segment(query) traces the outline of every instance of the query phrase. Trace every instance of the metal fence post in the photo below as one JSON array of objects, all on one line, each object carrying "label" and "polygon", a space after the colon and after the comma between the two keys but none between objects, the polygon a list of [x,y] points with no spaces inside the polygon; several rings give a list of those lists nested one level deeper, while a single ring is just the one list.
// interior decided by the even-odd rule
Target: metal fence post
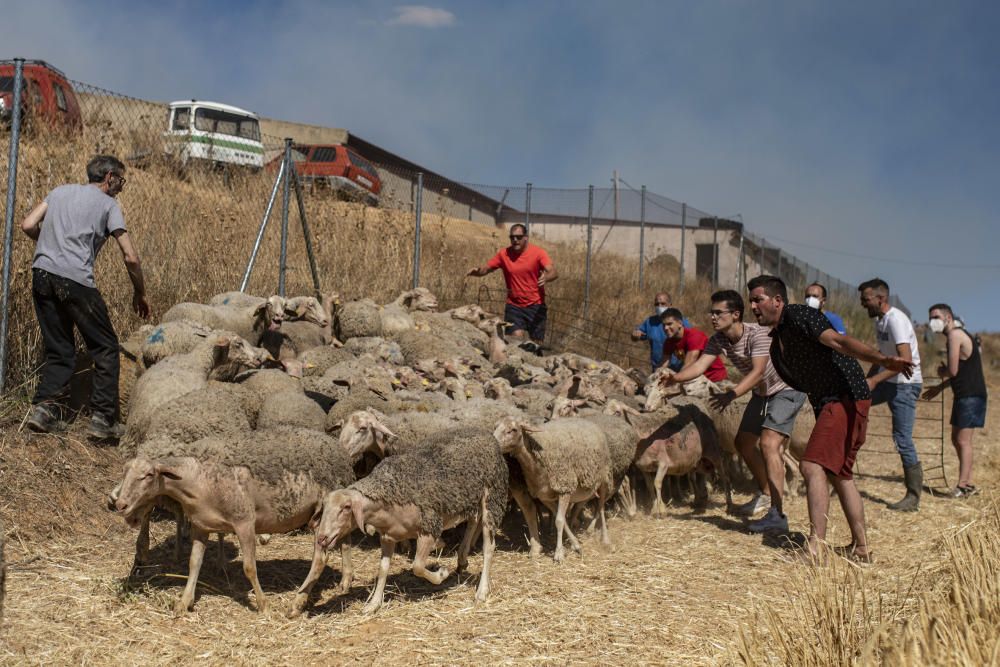
[{"label": "metal fence post", "polygon": [[712,282],[713,288],[718,287],[719,265],[718,236],[718,227],[719,221],[717,216],[713,216],[713,269]]},{"label": "metal fence post", "polygon": [[686,229],[687,207],[686,203],[682,203],[681,222],[681,234],[680,257],[678,291],[682,292],[684,288],[685,276],[685,253]]},{"label": "metal fence post", "polygon": [[587,248],[585,274],[584,318],[589,315],[591,274],[592,234],[594,194],[594,185],[588,186],[588,210],[587,233]]},{"label": "metal fence post", "polygon": [[295,192],[302,229],[316,298],[322,300],[320,282],[314,250],[312,245],[311,234],[307,219],[301,185],[296,173],[292,170],[291,175],[292,183]]},{"label": "metal fence post", "polygon": [[21,100],[23,85],[23,70],[24,58],[14,58],[15,71],[12,95],[13,111],[9,151],[7,195],[6,201],[2,285],[2,298],[0,298],[0,309],[2,313],[0,320],[0,391],[4,389],[7,369],[7,339],[9,323],[9,311],[10,281],[12,254],[12,240],[16,185],[19,144],[22,111]]},{"label": "metal fence post", "polygon": [[246,270],[239,289],[240,292],[245,292],[250,278],[251,273],[261,245],[262,240],[277,194],[279,186],[282,182],[285,172],[285,162],[282,161],[263,216],[262,222],[249,259]]},{"label": "metal fence post", "polygon": [[423,176],[423,172],[417,172],[417,185],[415,211],[415,230],[414,251],[412,288],[415,289],[419,286],[420,272],[421,236],[422,208]]},{"label": "metal fence post", "polygon": [[759,267],[760,275],[764,275],[767,273],[765,267],[765,245],[766,241],[762,238],[760,244],[760,250]]},{"label": "metal fence post", "polygon": [[777,265],[776,276],[780,278],[782,277],[782,252],[780,248],[777,248]]},{"label": "metal fence post", "polygon": [[645,231],[646,199],[646,185],[641,185],[640,218],[640,238],[639,261],[639,286],[640,290],[644,290],[644,255],[645,243],[644,239]]},{"label": "metal fence post", "polygon": [[291,174],[292,169],[291,154],[292,138],[286,137],[285,142],[284,161],[285,167],[284,174],[282,208],[282,221],[280,243],[279,268],[278,294],[283,297],[285,292],[287,261],[288,219],[289,215]]},{"label": "metal fence post", "polygon": [[739,235],[738,254],[734,289],[737,291],[741,291],[741,287],[746,281],[745,273],[746,271],[746,267],[744,251],[744,236],[742,226],[738,231]]},{"label": "metal fence post", "polygon": [[525,217],[524,219],[525,231],[530,234],[531,199],[532,189],[532,183],[528,182],[526,185]]}]

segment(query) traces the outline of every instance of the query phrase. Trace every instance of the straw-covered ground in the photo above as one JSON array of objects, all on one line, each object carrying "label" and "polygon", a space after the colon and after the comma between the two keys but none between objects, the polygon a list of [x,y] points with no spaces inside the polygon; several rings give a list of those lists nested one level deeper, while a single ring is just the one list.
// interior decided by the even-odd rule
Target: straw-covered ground
[{"label": "straw-covered ground", "polygon": [[[993,482],[1000,471],[995,410],[988,429],[977,435],[977,480],[986,492],[967,501],[925,495],[919,514],[890,513],[883,504],[900,496],[897,456],[879,453],[892,446],[875,434],[861,456],[859,485],[865,497],[876,564],[862,568],[838,558],[821,570],[787,561],[788,546],[747,534],[742,522],[726,515],[717,493],[708,511],[694,514],[686,504],[674,504],[665,519],[611,520],[614,551],[603,553],[593,537],[584,540],[584,554],[557,565],[549,556],[530,560],[517,521],[509,520],[495,561],[492,598],[477,608],[472,601],[481,559],[472,557],[469,574],[451,578],[438,590],[404,570],[407,559],[397,556],[390,576],[386,607],[371,617],[360,613],[379,560],[373,543],[365,542],[355,552],[356,580],[348,597],[336,596],[337,572],[328,568],[318,587],[319,595],[307,618],[287,620],[283,614],[309,566],[310,535],[277,536],[257,552],[260,577],[272,606],[265,615],[253,611],[233,540],[226,540],[226,569],[220,570],[209,550],[194,612],[176,619],[170,609],[184,582],[186,564],[172,562],[172,522],[154,524],[154,564],[129,576],[135,533],[102,507],[104,495],[120,474],[121,458],[116,451],[92,447],[80,437],[29,437],[12,424],[0,441],[0,511],[7,522],[9,573],[5,623],[0,628],[0,663],[164,664],[191,661],[285,664],[346,662],[489,663],[606,663],[614,661],[685,664],[843,664],[848,662],[902,664],[996,664],[1000,644],[995,631],[1000,617],[1000,512]],[[806,530],[805,499],[795,496],[788,508],[792,530]],[[849,539],[839,509],[835,509],[831,540],[836,545]],[[940,444],[920,441],[926,466],[934,465]],[[888,432],[885,419],[874,419],[872,434]],[[934,433],[937,423],[923,422],[921,434]],[[946,471],[954,475],[953,453],[948,451]],[[448,547],[441,557],[453,563],[454,547]]]}]

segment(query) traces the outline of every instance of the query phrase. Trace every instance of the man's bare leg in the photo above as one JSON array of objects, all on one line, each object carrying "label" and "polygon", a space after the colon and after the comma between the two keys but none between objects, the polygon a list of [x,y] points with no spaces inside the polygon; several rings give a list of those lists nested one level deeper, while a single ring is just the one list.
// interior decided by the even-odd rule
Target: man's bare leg
[{"label": "man's bare leg", "polygon": [[846,480],[833,476],[829,477],[836,491],[849,526],[851,531],[853,548],[854,552],[857,556],[865,558],[869,555],[867,542],[863,501],[853,479]]},{"label": "man's bare leg", "polygon": [[745,432],[739,432],[735,440],[736,447],[741,457],[745,462],[762,494],[769,494],[767,471],[761,452],[757,446],[758,436]]},{"label": "man's bare leg", "polygon": [[972,444],[973,428],[959,428],[952,426],[952,442],[957,454],[959,461],[959,479],[958,486],[968,486],[972,484],[973,451]]},{"label": "man's bare leg", "polygon": [[783,514],[783,499],[785,466],[782,454],[783,446],[787,436],[776,431],[765,428],[761,430],[760,443],[760,449],[766,473],[766,482],[771,500],[771,506],[777,509],[779,514]]},{"label": "man's bare leg", "polygon": [[829,492],[827,484],[827,474],[824,468],[818,464],[810,461],[802,460],[800,464],[800,470],[806,483],[807,491],[807,506],[811,527],[807,545],[808,553],[814,556],[819,554],[819,542],[825,541],[828,516],[829,500]]}]

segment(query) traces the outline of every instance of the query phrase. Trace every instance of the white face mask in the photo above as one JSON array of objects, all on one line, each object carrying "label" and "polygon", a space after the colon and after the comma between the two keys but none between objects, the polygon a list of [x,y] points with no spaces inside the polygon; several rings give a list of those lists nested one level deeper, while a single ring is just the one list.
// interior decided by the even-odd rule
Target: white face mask
[{"label": "white face mask", "polygon": [[820,309],[820,299],[814,296],[807,296],[805,300],[805,304],[810,307],[816,309]]},{"label": "white face mask", "polygon": [[655,305],[655,311],[657,315],[662,315],[668,308],[668,306],[661,306],[657,305],[656,307]]},{"label": "white face mask", "polygon": [[944,321],[939,318],[933,318],[929,320],[928,325],[931,331],[935,333],[941,333],[944,331],[945,325]]}]

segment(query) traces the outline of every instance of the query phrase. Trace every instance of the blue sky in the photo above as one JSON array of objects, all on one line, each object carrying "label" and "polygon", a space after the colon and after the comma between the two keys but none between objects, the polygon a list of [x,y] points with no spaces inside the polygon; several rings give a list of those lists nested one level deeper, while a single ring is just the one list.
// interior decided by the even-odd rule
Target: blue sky
[{"label": "blue sky", "polygon": [[2,57],[23,56],[50,60],[75,79],[138,97],[159,100],[199,97],[229,102],[272,117],[344,128],[454,179],[478,183],[567,187],[605,186],[615,168],[631,183],[718,214],[741,214],[751,232],[783,242],[788,251],[853,284],[877,274],[888,281],[920,319],[931,302],[948,301],[973,329],[1000,330],[1000,304],[994,285],[1000,275],[996,224],[1000,137],[1000,4],[983,2],[541,2],[396,4],[391,2],[178,2],[145,3],[2,2],[3,16],[16,30],[5,31]]}]

